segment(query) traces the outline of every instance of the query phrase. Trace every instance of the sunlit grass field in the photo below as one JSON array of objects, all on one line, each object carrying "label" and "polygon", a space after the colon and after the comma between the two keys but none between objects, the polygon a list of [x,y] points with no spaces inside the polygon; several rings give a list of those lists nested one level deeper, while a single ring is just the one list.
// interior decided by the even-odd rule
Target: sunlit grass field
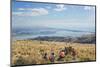
[{"label": "sunlit grass field", "polygon": [[[20,65],[35,64],[47,64],[51,63],[53,62],[51,62],[48,60],[43,59],[43,57],[42,57],[44,53],[47,53],[48,58],[50,54],[50,50],[53,49],[55,54],[55,61],[53,63],[60,63],[67,62],[65,63],[70,62],[85,61],[91,61],[96,60],[95,57],[95,44],[89,44],[73,43],[59,42],[49,41],[45,41],[29,40],[15,40],[17,41],[13,41],[12,44],[12,65]],[[64,47],[69,47],[69,46],[73,47],[76,51],[76,53],[77,53],[75,58],[73,61],[73,56],[70,54],[66,55],[63,59],[62,61],[57,61],[59,52],[61,49],[64,49]]]}]

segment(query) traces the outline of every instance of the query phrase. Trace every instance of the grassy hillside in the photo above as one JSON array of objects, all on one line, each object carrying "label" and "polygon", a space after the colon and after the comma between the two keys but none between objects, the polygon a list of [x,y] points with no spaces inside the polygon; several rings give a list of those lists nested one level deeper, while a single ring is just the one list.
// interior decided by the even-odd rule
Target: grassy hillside
[{"label": "grassy hillside", "polygon": [[[34,64],[40,64],[51,63],[53,62],[49,62],[51,61],[47,59],[46,61],[43,57],[44,53],[47,53],[48,58],[50,55],[50,50],[53,49],[55,54],[55,61],[52,63],[58,63],[69,62],[84,61],[89,61],[96,60],[95,57],[95,46],[94,44],[90,44],[74,43],[60,42],[50,41],[46,41],[30,40],[16,40],[18,41],[13,41],[12,44],[12,65],[19,65]],[[63,47],[71,47],[75,49],[76,51],[76,56],[74,60],[73,57],[70,53],[68,54],[60,61],[56,60],[60,57],[58,55],[60,50],[63,49],[65,48]]]}]

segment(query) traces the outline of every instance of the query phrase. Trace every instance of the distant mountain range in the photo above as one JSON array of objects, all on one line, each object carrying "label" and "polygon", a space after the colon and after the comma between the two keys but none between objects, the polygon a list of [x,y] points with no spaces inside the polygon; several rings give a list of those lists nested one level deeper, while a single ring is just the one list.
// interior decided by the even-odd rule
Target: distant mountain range
[{"label": "distant mountain range", "polygon": [[95,44],[96,42],[96,38],[95,34],[91,34],[89,35],[85,35],[78,37],[49,37],[47,36],[43,37],[39,37],[28,39],[30,40],[34,40],[47,41],[51,41],[64,42],[69,42],[82,43],[88,43]]}]

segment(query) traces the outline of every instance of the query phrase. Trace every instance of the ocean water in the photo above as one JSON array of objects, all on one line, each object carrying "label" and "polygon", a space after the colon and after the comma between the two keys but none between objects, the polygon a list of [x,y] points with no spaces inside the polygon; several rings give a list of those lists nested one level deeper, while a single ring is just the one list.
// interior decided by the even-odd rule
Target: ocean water
[{"label": "ocean water", "polygon": [[50,36],[54,37],[52,36],[61,37],[68,37],[66,36],[74,37],[78,37],[84,35],[90,34],[94,34],[95,32],[95,28],[91,28],[85,29],[86,28],[82,29],[81,28],[79,29],[62,29],[50,28],[46,28],[43,27],[39,28],[13,28],[12,31],[12,39],[15,40],[20,40],[34,38],[38,37],[49,36],[50,38]]}]

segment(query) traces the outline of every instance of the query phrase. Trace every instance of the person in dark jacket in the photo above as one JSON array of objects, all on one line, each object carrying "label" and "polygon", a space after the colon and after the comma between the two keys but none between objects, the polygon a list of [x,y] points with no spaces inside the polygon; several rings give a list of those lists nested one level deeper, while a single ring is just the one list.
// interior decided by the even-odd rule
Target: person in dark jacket
[{"label": "person in dark jacket", "polygon": [[68,53],[68,48],[66,46],[64,49],[65,55],[69,54]]},{"label": "person in dark jacket", "polygon": [[73,60],[77,59],[76,58],[77,53],[75,49],[73,47],[72,53],[71,53],[73,57]]},{"label": "person in dark jacket", "polygon": [[43,58],[46,60],[48,60],[47,53],[45,53]]}]

